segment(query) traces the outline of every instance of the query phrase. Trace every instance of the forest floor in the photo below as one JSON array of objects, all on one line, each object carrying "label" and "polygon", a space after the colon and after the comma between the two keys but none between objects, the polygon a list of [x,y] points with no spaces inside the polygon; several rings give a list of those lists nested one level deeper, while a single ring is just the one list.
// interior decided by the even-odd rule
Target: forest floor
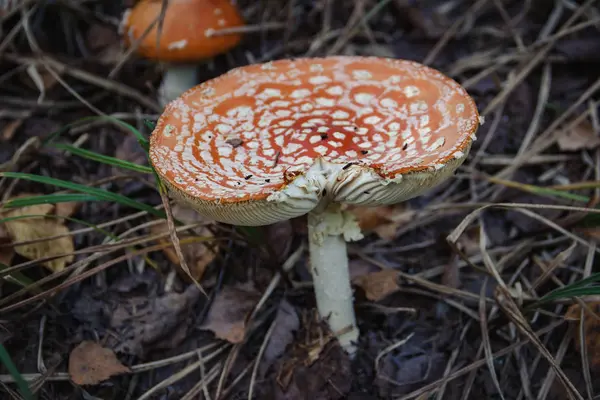
[{"label": "forest floor", "polygon": [[[253,230],[260,240],[251,241],[239,228],[207,221],[175,204],[172,212],[189,225],[178,231],[187,265],[206,293],[199,291],[179,265],[164,220],[140,204],[163,210],[153,175],[77,154],[77,147],[147,167],[146,155],[131,130],[106,119],[84,118],[108,115],[128,123],[148,137],[161,110],[155,93],[161,79],[161,66],[125,52],[119,34],[119,21],[130,1],[22,1],[0,15],[0,211],[0,341],[19,373],[10,370],[3,354],[0,378],[0,398],[25,398],[18,384],[22,378],[40,399],[429,399],[595,399],[600,393],[600,344],[596,279],[600,225],[596,208],[600,193],[600,0],[324,0],[238,1],[250,29],[240,46],[197,67],[202,82],[238,66],[289,57],[334,55],[370,55],[415,60],[443,71],[466,87],[485,119],[468,159],[455,176],[431,192],[397,206],[355,211],[367,237],[349,245],[357,317],[361,334],[357,357],[351,361],[315,316],[315,304],[307,262],[305,218]],[[58,194],[71,201],[14,208],[16,198]],[[80,187],[102,189],[132,201],[93,201]],[[81,185],[71,188],[45,178]]]}]

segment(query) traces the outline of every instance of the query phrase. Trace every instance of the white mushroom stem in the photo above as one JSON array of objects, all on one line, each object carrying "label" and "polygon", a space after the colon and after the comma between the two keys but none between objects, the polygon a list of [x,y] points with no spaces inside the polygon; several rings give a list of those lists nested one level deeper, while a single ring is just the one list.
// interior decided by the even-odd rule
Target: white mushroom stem
[{"label": "white mushroom stem", "polygon": [[195,64],[168,64],[163,75],[163,79],[159,88],[158,95],[158,99],[161,106],[164,106],[181,95],[184,92],[198,84],[197,77],[197,69]]},{"label": "white mushroom stem", "polygon": [[309,254],[317,306],[321,318],[326,320],[331,330],[337,337],[340,344],[351,357],[356,353],[356,343],[359,335],[353,305],[353,294],[350,281],[346,241],[353,240],[360,240],[363,236],[353,215],[341,209],[338,204],[330,204],[322,210],[314,210],[308,214]]}]

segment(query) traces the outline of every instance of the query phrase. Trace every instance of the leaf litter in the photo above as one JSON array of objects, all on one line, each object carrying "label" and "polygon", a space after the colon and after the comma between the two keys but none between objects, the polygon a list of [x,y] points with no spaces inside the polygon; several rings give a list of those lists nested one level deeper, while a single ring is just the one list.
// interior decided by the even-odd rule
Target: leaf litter
[{"label": "leaf litter", "polygon": [[92,341],[83,341],[71,351],[69,358],[69,363],[68,368],[70,377],[73,382],[79,385],[96,385],[110,378],[115,375],[131,372],[130,368],[123,365],[118,359],[112,350],[104,347],[97,343]]},{"label": "leaf litter", "polygon": [[[48,257],[53,257],[66,254],[65,256],[41,262],[43,266],[54,272],[61,272],[66,265],[74,260],[74,244],[69,228],[65,224],[65,220],[61,218],[52,218],[53,215],[63,217],[71,215],[75,209],[73,204],[69,210],[68,205],[58,206],[50,204],[39,204],[6,211],[0,213],[0,218],[16,218],[4,222],[4,230],[12,243],[35,241],[36,242],[13,246],[14,252],[30,260],[36,260]],[[53,239],[45,240],[55,236],[62,236]],[[13,258],[8,255],[4,254],[6,258]]]},{"label": "leaf litter", "polygon": [[[219,247],[218,242],[214,239],[214,235],[208,227],[209,221],[193,210],[176,204],[172,208],[173,218],[178,220],[187,225],[194,224],[201,225],[191,229],[191,233],[178,234],[180,240],[182,253],[190,269],[191,276],[198,282],[201,281],[209,264],[215,259]],[[164,253],[171,262],[177,267],[177,271],[183,279],[188,279],[188,275],[182,270],[179,258],[173,246],[162,249]],[[150,232],[154,235],[168,232],[168,225],[166,221],[151,226]],[[157,241],[163,244],[170,243],[170,239],[166,237]]]},{"label": "leaf litter", "polygon": [[241,343],[245,340],[248,327],[248,318],[261,297],[261,293],[255,288],[253,283],[249,281],[244,283],[238,283],[231,285],[227,285],[217,292],[213,300],[205,322],[202,324],[201,329],[213,332],[217,338],[222,339],[235,344]]}]

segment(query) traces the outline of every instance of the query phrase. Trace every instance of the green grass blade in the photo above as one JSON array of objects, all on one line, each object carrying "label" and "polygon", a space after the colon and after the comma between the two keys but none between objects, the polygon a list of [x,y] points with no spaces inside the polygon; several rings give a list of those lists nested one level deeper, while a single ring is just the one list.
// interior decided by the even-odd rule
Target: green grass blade
[{"label": "green grass blade", "polygon": [[84,122],[90,121],[106,120],[114,123],[123,127],[134,134],[137,140],[143,148],[147,151],[148,149],[148,139],[138,130],[133,126],[125,122],[113,117],[109,116],[93,116],[91,117],[86,117],[78,120],[70,124],[68,124],[56,131],[52,133],[44,140],[42,142],[43,145],[48,145],[65,132],[66,132],[73,127],[80,125]]},{"label": "green grass blade", "polygon": [[154,130],[156,126],[156,123],[147,119],[144,119],[143,121],[146,126],[147,127],[151,130]]},{"label": "green grass blade", "polygon": [[600,273],[594,273],[588,277],[574,283],[554,290],[548,293],[532,304],[527,308],[534,308],[540,305],[562,298],[570,298],[574,297],[600,293],[600,286],[594,285],[600,282]]},{"label": "green grass blade", "polygon": [[[162,218],[166,218],[164,212],[156,209],[146,204],[136,201],[124,196],[105,190],[74,183],[49,177],[32,174],[13,172],[1,172],[0,176],[19,179],[23,179],[31,181],[55,186],[79,192],[96,197],[100,200],[114,202],[140,210],[145,211],[155,216]],[[5,203],[5,207],[13,207],[17,199],[10,200]]]},{"label": "green grass blade", "polygon": [[48,195],[30,196],[14,199],[9,201],[10,205],[10,208],[17,208],[45,204],[55,204],[67,202],[78,202],[99,201],[99,199],[95,196],[84,194],[50,194]]},{"label": "green grass blade", "polygon": [[[34,281],[30,279],[20,271],[17,271],[2,277],[4,279],[8,281],[24,288],[34,284]],[[0,263],[0,272],[4,271],[10,268],[7,264]],[[38,294],[40,289],[37,289]]]},{"label": "green grass blade", "polygon": [[492,177],[485,178],[490,182],[512,188],[546,197],[563,199],[586,203],[590,201],[590,197],[558,190],[512,181],[500,179]]},{"label": "green grass blade", "polygon": [[34,396],[31,391],[27,383],[22,376],[14,364],[9,354],[4,346],[0,343],[0,360],[14,379],[19,389],[21,396],[26,400],[34,400]]},{"label": "green grass blade", "polygon": [[91,151],[83,149],[67,144],[52,144],[52,147],[69,152],[69,153],[88,159],[106,164],[138,172],[152,174],[152,168],[116,158],[114,157],[104,155]]}]

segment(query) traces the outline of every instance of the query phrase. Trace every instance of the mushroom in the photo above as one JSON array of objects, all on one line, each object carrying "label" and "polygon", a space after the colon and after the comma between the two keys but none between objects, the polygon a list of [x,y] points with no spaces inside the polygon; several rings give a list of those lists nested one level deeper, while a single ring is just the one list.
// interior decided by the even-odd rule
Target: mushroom
[{"label": "mushroom", "polygon": [[304,58],[244,66],[196,86],[168,105],[160,117],[150,140],[150,161],[174,198],[185,203],[214,220],[235,225],[264,225],[308,214],[309,254],[318,310],[347,352],[353,356],[359,332],[356,323],[349,275],[346,242],[363,238],[358,222],[342,205],[374,206],[394,204],[419,195],[445,180],[465,161],[480,122],[476,103],[458,83],[435,70],[412,61],[356,56],[333,56],[322,58]]},{"label": "mushroom", "polygon": [[[241,34],[213,35],[216,30],[243,26],[244,22],[236,7],[228,0],[169,0],[161,28],[160,42],[157,38],[159,23],[155,24],[147,35],[140,42],[137,52],[140,56],[167,64],[159,92],[159,101],[164,105],[198,83],[195,63],[228,51],[239,44],[242,38]],[[160,17],[163,0],[142,0],[125,12],[120,26],[126,46],[130,47],[136,40],[140,38],[152,23]]]}]

